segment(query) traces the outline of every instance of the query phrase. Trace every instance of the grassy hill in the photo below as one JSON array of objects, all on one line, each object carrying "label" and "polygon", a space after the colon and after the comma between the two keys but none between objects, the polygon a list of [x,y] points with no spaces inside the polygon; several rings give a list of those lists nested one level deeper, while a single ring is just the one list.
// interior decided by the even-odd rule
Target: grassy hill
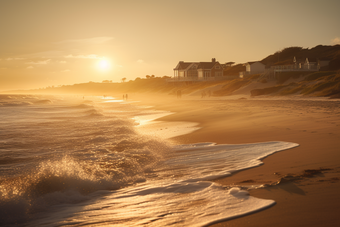
[{"label": "grassy hill", "polygon": [[[24,91],[11,91],[14,93],[36,93],[92,95],[121,95],[127,93],[143,92],[162,93],[173,95],[180,89],[183,95],[200,95],[201,92],[209,90],[213,96],[221,96],[232,95],[241,90],[245,91],[247,87],[251,96],[270,95],[291,95],[322,96],[336,98],[340,98],[340,45],[330,46],[324,46],[320,45],[310,49],[304,49],[300,47],[289,47],[268,56],[261,61],[268,67],[279,64],[291,64],[294,57],[298,58],[318,58],[322,60],[326,59],[330,61],[328,69],[325,68],[318,72],[286,72],[280,73],[279,77],[274,81],[269,82],[258,74],[247,78],[230,80],[216,81],[192,82],[168,82],[166,78],[138,78],[132,81],[121,83],[107,83],[109,82],[97,83],[93,82],[55,87],[50,87],[43,89]],[[243,64],[239,64],[227,69],[230,75],[237,75],[239,71],[245,71]]]},{"label": "grassy hill", "polygon": [[273,54],[268,56],[260,61],[268,68],[274,65],[278,65],[293,64],[293,60],[294,56],[297,60],[304,60],[307,58],[311,59],[330,60],[329,67],[324,70],[340,70],[340,45],[328,46],[318,45],[318,46],[311,48],[293,47],[286,48]]},{"label": "grassy hill", "polygon": [[279,80],[268,82],[260,78],[260,74],[254,75],[248,78],[222,81],[210,81],[190,83],[181,82],[173,83],[168,83],[166,79],[161,78],[139,79],[132,81],[121,83],[87,83],[64,86],[53,88],[25,91],[18,91],[15,93],[33,93],[66,94],[91,95],[122,95],[126,93],[161,93],[171,95],[175,95],[177,90],[181,90],[183,95],[201,95],[201,92],[210,90],[213,96],[229,96],[242,89],[256,87],[262,87],[260,88],[250,89],[249,94],[244,93],[245,95],[258,96],[264,95],[277,96],[296,95],[340,98],[340,70],[338,71],[322,71],[309,73],[302,75],[298,75],[294,73],[286,73],[284,82]]}]

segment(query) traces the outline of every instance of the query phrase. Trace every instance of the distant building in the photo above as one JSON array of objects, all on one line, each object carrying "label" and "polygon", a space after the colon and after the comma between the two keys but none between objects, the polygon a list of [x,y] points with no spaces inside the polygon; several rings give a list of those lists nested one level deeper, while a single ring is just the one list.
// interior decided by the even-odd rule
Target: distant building
[{"label": "distant building", "polygon": [[303,72],[314,71],[318,71],[323,68],[323,69],[327,69],[329,64],[330,60],[325,60],[327,59],[320,60],[316,58],[306,58],[296,59],[296,57],[294,57],[290,63],[282,65],[275,65],[265,70],[263,76],[267,78],[277,78],[280,73],[285,72]]},{"label": "distant building", "polygon": [[256,61],[258,62],[248,62],[245,64],[244,64],[246,68],[246,71],[240,72],[240,77],[243,78],[243,77],[248,75],[259,74],[264,73],[265,69],[265,65],[263,63]]},{"label": "distant building", "polygon": [[294,71],[317,71],[322,67],[328,66],[329,62],[328,60],[320,61],[319,59],[313,58],[309,58],[297,59],[294,57],[292,63],[283,65],[274,65],[269,68],[275,72]]},{"label": "distant building", "polygon": [[185,81],[214,80],[214,79],[223,77],[223,66],[214,58],[213,57],[211,62],[188,62],[180,61],[174,69],[174,80]]}]

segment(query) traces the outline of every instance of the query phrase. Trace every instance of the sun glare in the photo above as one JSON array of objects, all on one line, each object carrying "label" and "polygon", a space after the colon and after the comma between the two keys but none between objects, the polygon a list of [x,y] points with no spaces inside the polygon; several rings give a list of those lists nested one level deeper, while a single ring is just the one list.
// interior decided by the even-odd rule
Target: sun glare
[{"label": "sun glare", "polygon": [[109,70],[110,66],[110,64],[109,60],[102,58],[104,59],[100,59],[97,64],[97,66],[101,71],[105,71]]}]

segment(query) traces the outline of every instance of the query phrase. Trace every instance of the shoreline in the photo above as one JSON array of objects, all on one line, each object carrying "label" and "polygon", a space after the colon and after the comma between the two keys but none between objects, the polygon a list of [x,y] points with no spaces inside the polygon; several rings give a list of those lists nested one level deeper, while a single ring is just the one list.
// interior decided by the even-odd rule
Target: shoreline
[{"label": "shoreline", "polygon": [[[338,217],[340,197],[337,192],[340,185],[340,151],[340,137],[338,133],[340,129],[340,101],[336,100],[286,99],[202,99],[195,97],[184,96],[181,100],[171,96],[147,94],[149,95],[133,94],[133,100],[141,100],[140,104],[152,105],[154,109],[174,112],[174,114],[159,118],[158,121],[178,121],[197,122],[200,129],[191,133],[175,137],[170,140],[180,143],[214,142],[220,144],[233,144],[278,141],[284,141],[298,143],[299,147],[275,153],[263,159],[261,166],[234,173],[232,176],[214,181],[224,185],[246,186],[253,185],[273,185],[262,188],[250,190],[250,195],[259,198],[272,199],[277,202],[273,207],[239,218],[211,225],[212,226],[260,226],[291,226],[333,226],[340,223]],[[303,175],[310,170],[314,170],[313,175]]]}]

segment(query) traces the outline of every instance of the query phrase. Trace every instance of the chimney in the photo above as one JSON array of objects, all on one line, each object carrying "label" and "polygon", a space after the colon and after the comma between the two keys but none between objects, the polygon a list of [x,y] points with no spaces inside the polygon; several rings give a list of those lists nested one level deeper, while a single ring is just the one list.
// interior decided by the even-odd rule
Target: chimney
[{"label": "chimney", "polygon": [[212,62],[215,63],[216,61],[216,59],[214,58],[212,58]]}]

